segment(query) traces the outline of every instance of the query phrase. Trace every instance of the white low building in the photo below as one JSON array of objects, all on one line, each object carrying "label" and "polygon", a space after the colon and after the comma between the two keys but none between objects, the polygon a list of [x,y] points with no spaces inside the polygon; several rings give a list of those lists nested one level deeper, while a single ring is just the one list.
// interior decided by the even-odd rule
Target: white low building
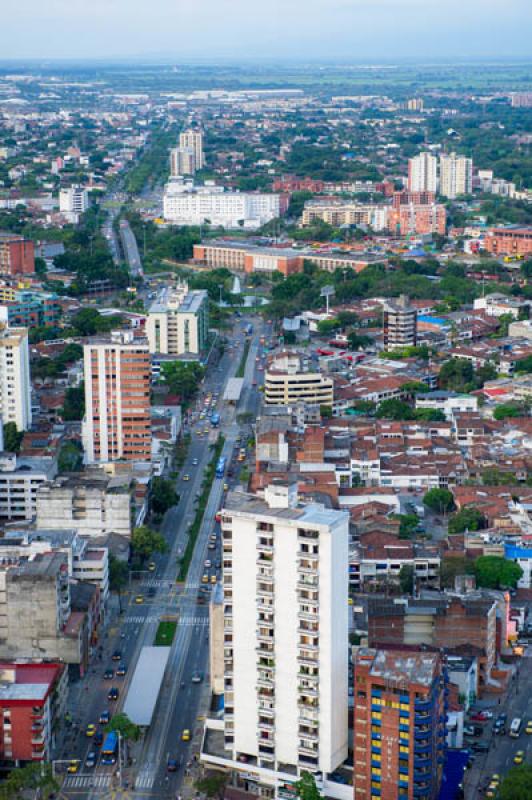
[{"label": "white low building", "polygon": [[452,421],[456,413],[469,413],[478,411],[478,398],[473,395],[441,391],[435,391],[426,394],[422,393],[416,395],[415,403],[416,409],[425,409],[442,411],[447,421]]},{"label": "white low building", "polygon": [[1,453],[0,458],[0,519],[9,520],[30,520],[35,516],[37,508],[37,494],[40,486],[53,479],[57,471],[55,459],[44,457],[18,457],[14,454]]}]

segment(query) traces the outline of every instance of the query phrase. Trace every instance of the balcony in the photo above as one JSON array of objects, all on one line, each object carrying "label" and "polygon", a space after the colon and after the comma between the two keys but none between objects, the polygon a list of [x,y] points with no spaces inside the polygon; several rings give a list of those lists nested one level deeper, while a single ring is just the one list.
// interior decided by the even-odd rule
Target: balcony
[{"label": "balcony", "polygon": [[417,757],[415,754],[414,759],[414,769],[419,769],[421,770],[428,769],[430,772],[432,768],[432,758],[429,756],[423,757]]},{"label": "balcony", "polygon": [[316,698],[319,696],[319,692],[315,688],[307,686],[299,685],[298,690],[299,694],[304,697]]},{"label": "balcony", "polygon": [[274,590],[273,585],[271,587],[261,586],[257,588],[256,593],[257,598],[273,599],[274,594]]},{"label": "balcony", "polygon": [[257,645],[255,649],[258,656],[266,658],[273,658],[274,654],[274,649],[273,645],[268,645],[264,643]]},{"label": "balcony", "polygon": [[414,708],[416,715],[418,712],[431,711],[433,704],[432,700],[416,700]]},{"label": "balcony", "polygon": [[269,678],[264,675],[258,677],[257,682],[257,687],[262,688],[273,689],[275,685],[274,679]]},{"label": "balcony", "polygon": [[305,564],[299,563],[297,568],[299,573],[305,575],[311,575],[318,576],[318,565],[319,563],[317,559],[316,559],[315,563],[307,563]]},{"label": "balcony", "polygon": [[317,731],[301,730],[301,727],[298,733],[300,738],[308,743],[304,746],[308,746],[313,749],[319,742],[319,736]]},{"label": "balcony", "polygon": [[415,743],[414,748],[414,754],[417,755],[428,754],[432,753],[432,745],[430,742],[427,744],[421,744]]},{"label": "balcony", "polygon": [[258,642],[269,644],[273,645],[274,639],[273,629],[267,633],[263,631],[256,633],[256,638]]},{"label": "balcony", "polygon": [[[259,612],[268,613],[273,613],[274,609],[273,603],[267,603],[259,599],[257,602],[256,607]],[[271,593],[267,596],[273,596],[273,593]]]},{"label": "balcony", "polygon": [[308,579],[306,580],[297,580],[296,585],[297,589],[302,590],[306,590],[317,591],[319,587],[319,581],[317,577],[313,580]]},{"label": "balcony", "polygon": [[312,612],[302,611],[298,611],[298,616],[299,620],[303,621],[312,622],[317,622],[319,618],[319,611],[316,607],[316,610]]},{"label": "balcony", "polygon": [[262,731],[269,734],[274,734],[275,726],[272,718],[269,720],[258,720],[258,727],[259,731]]},{"label": "balcony", "polygon": [[302,743],[300,740],[298,747],[298,754],[303,755],[314,757],[318,759],[319,751],[318,747],[314,747],[311,743]]},{"label": "balcony", "polygon": [[414,718],[414,722],[416,725],[429,724],[433,716],[429,713],[415,713]]},{"label": "balcony", "polygon": [[414,738],[417,742],[417,740],[424,740],[429,738],[432,729],[430,727],[426,727],[422,729],[415,728],[414,733]]},{"label": "balcony", "polygon": [[274,719],[275,713],[275,709],[273,705],[267,705],[262,701],[259,700],[258,704],[258,708],[260,715],[269,717]]},{"label": "balcony", "polygon": [[273,542],[269,543],[263,542],[257,543],[257,551],[261,556],[262,554],[269,555],[273,555],[274,547]]},{"label": "balcony", "polygon": [[414,784],[413,789],[413,796],[416,798],[426,798],[430,797],[431,790],[430,783],[424,783],[418,785]]}]

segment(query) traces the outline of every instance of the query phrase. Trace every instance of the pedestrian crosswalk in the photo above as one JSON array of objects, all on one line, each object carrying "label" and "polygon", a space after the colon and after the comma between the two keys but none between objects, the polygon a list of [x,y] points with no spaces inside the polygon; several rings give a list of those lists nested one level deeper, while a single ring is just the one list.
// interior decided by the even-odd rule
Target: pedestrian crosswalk
[{"label": "pedestrian crosswalk", "polygon": [[[137,625],[146,623],[150,624],[151,623],[159,622],[161,617],[159,615],[137,616],[132,615],[125,617],[124,624],[133,624]],[[179,617],[178,622],[179,625],[208,625],[209,621],[208,616],[202,616],[184,615]]]},{"label": "pedestrian crosswalk", "polygon": [[202,616],[189,616],[185,615],[181,617],[180,616],[179,625],[208,625],[209,621],[208,617]]},{"label": "pedestrian crosswalk", "polygon": [[154,782],[155,778],[153,775],[144,773],[138,776],[135,781],[135,789],[148,789],[153,787]]},{"label": "pedestrian crosswalk", "polygon": [[145,616],[139,615],[131,615],[125,617],[124,622],[126,624],[137,624],[151,623],[159,621],[160,616],[156,615],[149,615]]},{"label": "pedestrian crosswalk", "polygon": [[98,775],[89,775],[79,774],[77,775],[67,775],[63,783],[63,789],[86,788],[106,788],[110,786],[112,776],[110,774]]}]

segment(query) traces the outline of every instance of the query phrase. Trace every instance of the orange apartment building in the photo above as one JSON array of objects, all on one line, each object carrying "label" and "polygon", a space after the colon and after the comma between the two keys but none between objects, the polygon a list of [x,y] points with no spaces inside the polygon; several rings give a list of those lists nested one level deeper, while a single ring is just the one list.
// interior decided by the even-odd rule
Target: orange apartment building
[{"label": "orange apartment building", "polygon": [[0,233],[0,274],[4,275],[15,276],[31,274],[35,273],[34,245],[33,242],[25,239],[20,235],[9,233]]},{"label": "orange apartment building", "polygon": [[353,735],[354,763],[353,768],[354,800],[400,800],[435,800],[439,793],[442,776],[445,749],[446,681],[441,655],[437,652],[424,652],[413,649],[384,649],[359,648],[354,657],[354,706]]},{"label": "orange apartment building", "polygon": [[93,340],[84,346],[85,400],[86,410],[83,428],[85,455],[87,463],[105,463],[119,460],[134,461],[149,461],[151,457],[151,423],[150,400],[151,363],[147,340],[135,341],[131,331],[114,332],[108,340]]},{"label": "orange apartment building", "polygon": [[484,240],[484,246],[486,251],[495,256],[499,255],[520,256],[527,257],[532,255],[532,227],[525,227],[512,226],[501,228],[493,228],[488,231],[488,234]]}]

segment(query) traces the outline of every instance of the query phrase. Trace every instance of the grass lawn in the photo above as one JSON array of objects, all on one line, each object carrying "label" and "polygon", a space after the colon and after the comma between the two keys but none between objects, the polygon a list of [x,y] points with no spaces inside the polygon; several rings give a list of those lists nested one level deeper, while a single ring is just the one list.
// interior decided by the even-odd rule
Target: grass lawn
[{"label": "grass lawn", "polygon": [[178,624],[176,621],[161,621],[158,626],[155,637],[154,644],[156,646],[169,646],[172,644]]}]

